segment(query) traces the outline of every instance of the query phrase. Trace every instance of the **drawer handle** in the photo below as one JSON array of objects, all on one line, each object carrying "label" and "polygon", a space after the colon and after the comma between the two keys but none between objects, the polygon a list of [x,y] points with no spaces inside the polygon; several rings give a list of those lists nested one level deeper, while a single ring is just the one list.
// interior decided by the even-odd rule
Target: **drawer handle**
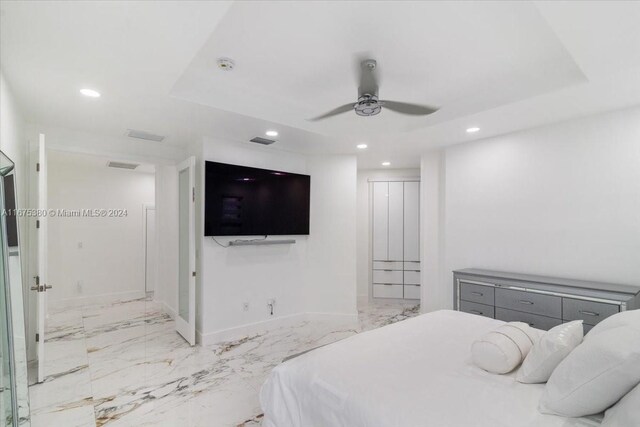
[{"label": "drawer handle", "polygon": [[471,313],[479,315],[483,315],[483,312],[482,312],[475,310],[470,310],[470,314]]},{"label": "drawer handle", "polygon": [[599,313],[587,311],[579,310],[579,313],[582,314],[592,316],[597,316],[601,315]]},{"label": "drawer handle", "polygon": [[383,271],[387,272],[391,272],[394,270],[389,269],[385,269]]},{"label": "drawer handle", "polygon": [[520,305],[521,304],[528,305],[533,305],[534,303],[530,301],[524,300],[519,300]]},{"label": "drawer handle", "polygon": [[482,297],[483,295],[483,293],[479,292],[471,292],[472,295],[474,295]]},{"label": "drawer handle", "polygon": [[531,327],[534,327],[534,323],[529,323],[527,324]]}]

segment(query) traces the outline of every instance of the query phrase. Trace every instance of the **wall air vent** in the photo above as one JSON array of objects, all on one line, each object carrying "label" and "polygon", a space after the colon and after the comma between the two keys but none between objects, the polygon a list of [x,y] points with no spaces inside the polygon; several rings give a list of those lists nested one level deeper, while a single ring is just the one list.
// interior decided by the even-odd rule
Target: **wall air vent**
[{"label": "wall air vent", "polygon": [[276,142],[277,141],[260,137],[256,137],[250,140],[250,142],[252,142],[264,145],[270,145]]},{"label": "wall air vent", "polygon": [[129,137],[139,139],[152,141],[157,142],[162,142],[165,138],[164,136],[153,134],[143,131],[129,129],[126,134]]},{"label": "wall air vent", "polygon": [[124,169],[132,170],[136,169],[139,165],[140,164],[127,163],[123,162],[109,161],[107,164],[108,167]]}]

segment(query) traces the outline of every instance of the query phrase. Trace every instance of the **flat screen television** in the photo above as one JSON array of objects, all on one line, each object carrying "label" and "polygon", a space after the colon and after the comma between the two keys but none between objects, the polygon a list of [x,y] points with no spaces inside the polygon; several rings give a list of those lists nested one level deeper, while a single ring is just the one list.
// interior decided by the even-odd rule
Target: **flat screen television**
[{"label": "flat screen television", "polygon": [[205,165],[205,236],[246,236],[279,235],[309,235],[310,186],[310,176],[281,171],[261,169],[207,161]]}]

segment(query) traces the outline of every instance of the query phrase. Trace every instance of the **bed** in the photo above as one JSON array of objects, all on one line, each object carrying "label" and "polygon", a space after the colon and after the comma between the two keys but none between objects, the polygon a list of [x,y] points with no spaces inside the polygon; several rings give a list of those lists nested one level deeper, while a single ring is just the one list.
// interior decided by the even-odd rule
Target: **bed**
[{"label": "bed", "polygon": [[514,380],[515,372],[507,375],[490,374],[474,366],[469,359],[472,341],[505,322],[460,312],[444,310],[422,315],[378,329],[363,333],[307,353],[281,364],[273,370],[261,390],[260,399],[265,415],[262,427],[539,427],[574,427],[599,426],[599,417],[569,418],[540,414],[537,409],[539,398],[544,388],[544,384],[520,384]]}]

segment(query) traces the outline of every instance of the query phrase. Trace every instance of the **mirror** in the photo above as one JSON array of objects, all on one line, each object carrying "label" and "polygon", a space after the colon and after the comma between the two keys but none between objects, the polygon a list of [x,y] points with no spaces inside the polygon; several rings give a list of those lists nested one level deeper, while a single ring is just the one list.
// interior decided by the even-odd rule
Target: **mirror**
[{"label": "mirror", "polygon": [[0,363],[2,372],[0,382],[0,427],[11,426],[30,426],[30,419],[27,368],[25,324],[23,294],[22,265],[20,255],[20,240],[18,222],[15,171],[15,165],[5,154],[0,151],[0,272]]}]

